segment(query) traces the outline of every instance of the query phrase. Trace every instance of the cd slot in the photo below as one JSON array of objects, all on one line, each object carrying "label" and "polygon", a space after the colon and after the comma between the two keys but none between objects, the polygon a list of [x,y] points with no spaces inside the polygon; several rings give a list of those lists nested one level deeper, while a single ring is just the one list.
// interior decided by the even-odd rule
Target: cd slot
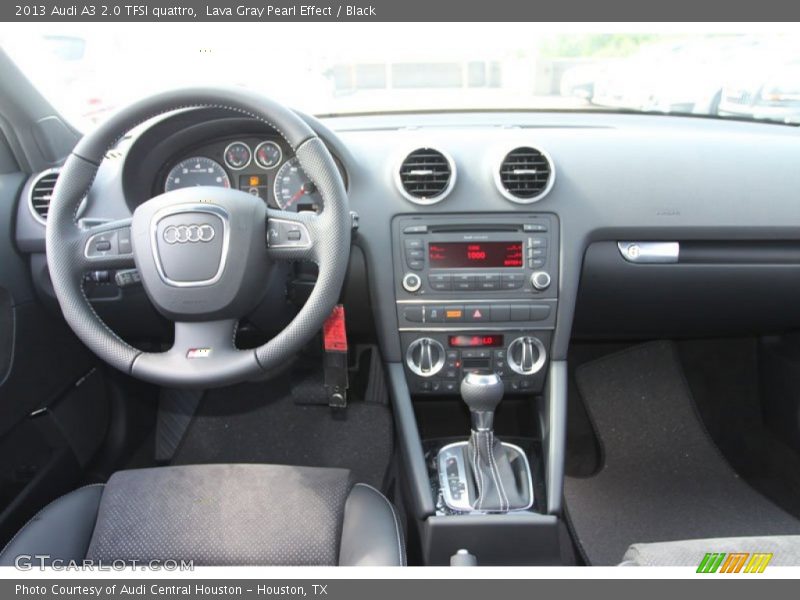
[{"label": "cd slot", "polygon": [[478,232],[482,233],[503,232],[518,232],[522,230],[521,226],[512,224],[504,225],[495,225],[477,224],[473,225],[461,224],[443,224],[428,227],[428,231],[432,233],[469,233]]}]

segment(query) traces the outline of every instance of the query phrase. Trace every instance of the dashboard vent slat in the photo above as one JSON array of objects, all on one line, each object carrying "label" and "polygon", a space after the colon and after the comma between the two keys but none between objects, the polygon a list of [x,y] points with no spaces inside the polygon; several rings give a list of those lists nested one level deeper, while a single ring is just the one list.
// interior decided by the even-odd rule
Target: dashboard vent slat
[{"label": "dashboard vent slat", "polygon": [[411,201],[420,204],[432,204],[441,200],[448,194],[454,185],[456,173],[454,163],[451,158],[441,151],[431,148],[418,148],[407,155],[400,165],[397,174],[398,187],[405,197]]},{"label": "dashboard vent slat", "polygon": [[30,195],[30,206],[34,214],[42,223],[46,222],[52,196],[60,171],[58,170],[48,170],[38,175],[31,186]]},{"label": "dashboard vent slat", "polygon": [[542,151],[532,147],[519,147],[506,154],[501,163],[497,173],[497,181],[498,187],[505,197],[516,202],[527,203],[536,201],[545,195],[552,186],[554,175],[553,166],[548,156]]}]

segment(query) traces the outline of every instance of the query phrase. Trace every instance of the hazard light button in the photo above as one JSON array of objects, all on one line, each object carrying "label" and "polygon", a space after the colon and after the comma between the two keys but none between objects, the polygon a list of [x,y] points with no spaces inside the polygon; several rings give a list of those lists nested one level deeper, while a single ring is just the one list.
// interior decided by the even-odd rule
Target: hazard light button
[{"label": "hazard light button", "polygon": [[490,321],[491,317],[491,307],[487,305],[467,305],[464,312],[465,320],[471,322],[479,322]]}]

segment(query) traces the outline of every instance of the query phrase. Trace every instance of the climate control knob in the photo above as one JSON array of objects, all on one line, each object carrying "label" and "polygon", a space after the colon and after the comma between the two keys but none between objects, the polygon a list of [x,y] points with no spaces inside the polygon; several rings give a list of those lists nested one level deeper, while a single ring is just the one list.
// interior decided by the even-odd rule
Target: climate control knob
[{"label": "climate control knob", "polygon": [[405,290],[410,293],[413,293],[419,290],[422,284],[420,276],[415,273],[408,273],[404,275],[402,281],[402,285]]},{"label": "climate control knob", "polygon": [[530,280],[533,288],[538,291],[544,291],[550,286],[551,282],[551,277],[548,272],[544,271],[536,271],[531,274]]},{"label": "climate control knob", "polygon": [[516,373],[522,375],[532,375],[541,370],[544,365],[546,358],[546,351],[544,346],[538,338],[533,336],[522,336],[513,340],[508,347],[507,352],[507,363],[509,368]]},{"label": "climate control knob", "polygon": [[422,377],[430,377],[435,375],[444,367],[446,353],[442,344],[436,340],[428,337],[425,337],[414,340],[409,346],[406,355],[406,363],[409,369],[414,373]]}]

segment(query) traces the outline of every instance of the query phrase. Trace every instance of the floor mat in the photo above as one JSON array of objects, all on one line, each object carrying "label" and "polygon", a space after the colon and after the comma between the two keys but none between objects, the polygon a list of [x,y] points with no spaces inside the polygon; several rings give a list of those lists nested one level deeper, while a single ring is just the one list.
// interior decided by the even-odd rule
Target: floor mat
[{"label": "floor mat", "polygon": [[775,387],[769,384],[769,372],[763,374],[758,362],[763,361],[765,367],[778,364],[773,345],[759,351],[759,342],[754,338],[682,341],[678,343],[678,351],[686,378],[702,419],[715,443],[735,470],[756,489],[796,518],[800,518],[800,453],[784,441],[766,422],[764,414],[767,409],[763,401],[777,399],[767,397]]},{"label": "floor mat", "polygon": [[732,536],[800,534],[800,522],[773,504],[740,479],[711,441],[698,417],[678,361],[674,345],[669,342],[657,342],[639,346],[584,364],[576,373],[577,384],[599,439],[602,452],[602,468],[596,475],[586,478],[568,477],[565,482],[565,495],[569,521],[587,561],[594,565],[617,565],[631,543]]},{"label": "floor mat", "polygon": [[380,488],[390,461],[393,445],[392,419],[388,406],[372,402],[354,401],[339,415],[326,406],[300,406],[293,402],[287,377],[263,383],[249,383],[207,392],[171,464],[231,463],[242,462],[350,468],[357,480]]}]

